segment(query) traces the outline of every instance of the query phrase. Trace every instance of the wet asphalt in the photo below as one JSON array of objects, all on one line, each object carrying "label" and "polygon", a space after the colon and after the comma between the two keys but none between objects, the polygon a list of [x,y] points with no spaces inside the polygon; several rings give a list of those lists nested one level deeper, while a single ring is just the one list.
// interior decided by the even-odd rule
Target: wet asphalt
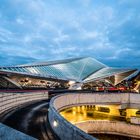
[{"label": "wet asphalt", "polygon": [[26,106],[19,109],[11,113],[10,113],[4,117],[1,121],[2,123],[11,127],[15,129],[31,136],[40,140],[60,140],[52,130],[49,123],[48,119],[48,115],[49,101],[47,100],[43,100]]}]

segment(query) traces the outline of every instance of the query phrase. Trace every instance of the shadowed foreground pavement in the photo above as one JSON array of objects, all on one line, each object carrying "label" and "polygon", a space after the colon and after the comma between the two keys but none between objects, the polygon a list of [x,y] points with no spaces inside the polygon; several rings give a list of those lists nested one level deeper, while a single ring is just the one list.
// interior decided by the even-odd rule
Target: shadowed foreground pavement
[{"label": "shadowed foreground pavement", "polygon": [[47,118],[49,104],[47,100],[45,101],[40,101],[36,103],[29,105],[18,110],[6,117],[2,120],[2,123],[22,132],[29,135],[34,137],[40,140],[59,140],[59,139],[52,131],[48,122],[48,116]]}]

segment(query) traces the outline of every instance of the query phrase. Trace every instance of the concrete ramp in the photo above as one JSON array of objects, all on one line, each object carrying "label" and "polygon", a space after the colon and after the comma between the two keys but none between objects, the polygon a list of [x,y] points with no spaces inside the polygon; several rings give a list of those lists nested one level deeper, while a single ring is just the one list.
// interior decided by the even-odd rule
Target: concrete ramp
[{"label": "concrete ramp", "polygon": [[0,140],[38,140],[21,132],[7,126],[1,123],[0,124]]}]

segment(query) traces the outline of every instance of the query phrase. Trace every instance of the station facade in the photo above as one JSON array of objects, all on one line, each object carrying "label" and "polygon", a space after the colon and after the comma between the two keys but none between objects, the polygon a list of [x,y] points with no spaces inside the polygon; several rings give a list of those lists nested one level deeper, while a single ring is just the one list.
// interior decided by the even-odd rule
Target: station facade
[{"label": "station facade", "polygon": [[34,63],[16,66],[4,67],[0,67],[0,88],[21,88],[19,89],[26,88],[35,88],[39,87],[48,88],[52,87],[55,88],[65,88],[74,87],[78,88],[85,84],[90,83],[94,83],[94,82],[98,83],[102,82],[108,84],[114,85],[114,86],[120,83],[128,78],[137,72],[137,69],[133,69],[119,68],[110,67],[100,62],[93,58],[89,57],[82,57],[84,58],[79,58],[69,59],[54,61],[44,62]]}]

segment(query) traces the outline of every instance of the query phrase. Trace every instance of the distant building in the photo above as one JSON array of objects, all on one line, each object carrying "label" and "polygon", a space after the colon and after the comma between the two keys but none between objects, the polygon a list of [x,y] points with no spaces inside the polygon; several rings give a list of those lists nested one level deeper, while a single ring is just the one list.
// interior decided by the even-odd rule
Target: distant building
[{"label": "distant building", "polygon": [[68,59],[63,60],[53,61],[46,62],[34,63],[23,65],[8,67],[0,67],[0,88],[29,88],[42,87],[46,88],[50,86],[58,87],[62,87],[65,85],[71,84],[80,83],[80,85],[96,81],[104,81],[113,85],[116,85],[129,77],[134,74],[137,70],[138,69],[129,69],[115,68],[109,67],[93,58],[87,57],[82,58]]}]

